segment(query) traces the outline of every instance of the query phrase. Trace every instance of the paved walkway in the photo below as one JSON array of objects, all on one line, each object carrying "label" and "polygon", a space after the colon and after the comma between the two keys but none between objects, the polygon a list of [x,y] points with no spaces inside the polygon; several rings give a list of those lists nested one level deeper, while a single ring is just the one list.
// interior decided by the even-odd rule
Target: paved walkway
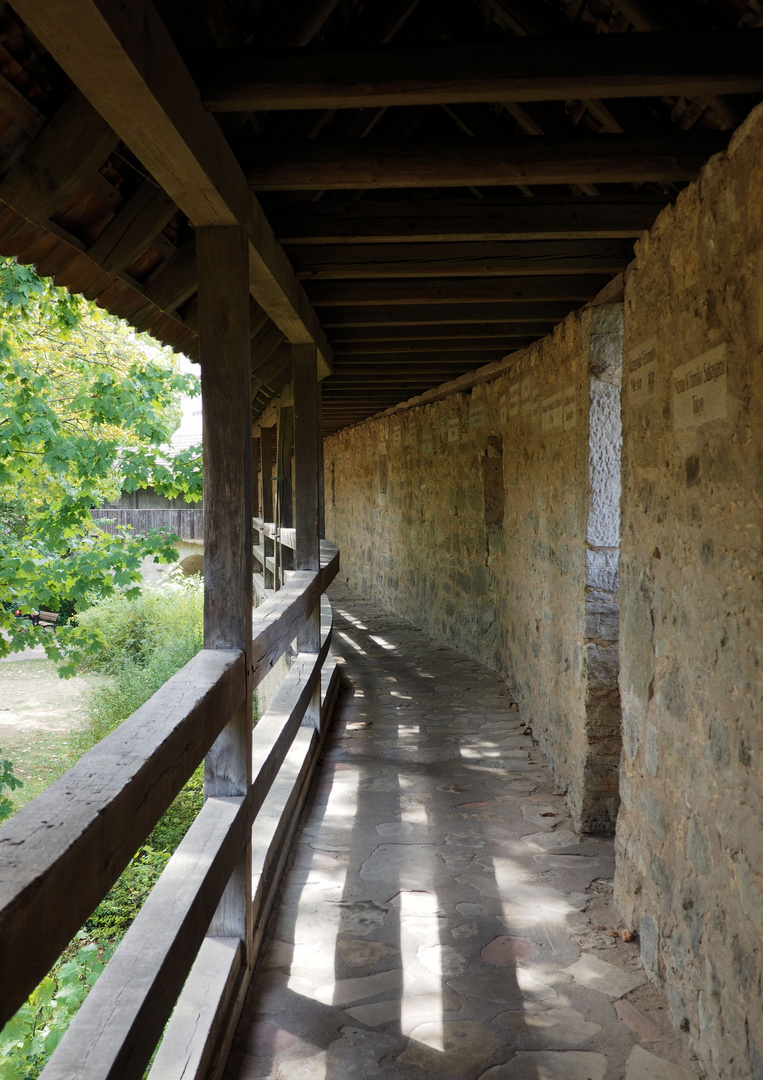
[{"label": "paved walkway", "polygon": [[316,789],[294,850],[280,905],[271,919],[267,951],[243,1013],[225,1080],[419,1080],[447,1076],[473,1080],[695,1080],[700,1075],[680,1036],[674,1034],[665,1000],[645,979],[635,942],[624,942],[611,904],[612,844],[575,835],[562,796],[555,793],[547,768],[504,683],[490,671],[366,603],[334,589],[335,647],[346,683]]}]

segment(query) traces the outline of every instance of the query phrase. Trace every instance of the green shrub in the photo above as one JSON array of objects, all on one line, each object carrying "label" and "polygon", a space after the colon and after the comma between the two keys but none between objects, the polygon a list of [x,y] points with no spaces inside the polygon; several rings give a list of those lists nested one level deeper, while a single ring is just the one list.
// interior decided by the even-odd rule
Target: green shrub
[{"label": "green shrub", "polygon": [[[203,643],[203,587],[200,578],[172,579],[159,588],[147,588],[139,598],[113,597],[98,604],[80,616],[81,623],[99,632],[104,641],[102,652],[89,661],[89,668],[110,674],[109,680],[94,690],[88,702],[89,723],[78,737],[80,754],[90,748],[135,711],[198,652]],[[202,764],[156,825],[148,839],[85,925],[99,941],[123,936],[203,804],[203,768]]]},{"label": "green shrub", "polygon": [[29,1080],[38,1076],[52,1053],[62,1038],[79,1006],[102,971],[113,949],[100,947],[96,943],[87,941],[84,932],[80,932],[72,946],[30,996],[28,1000],[0,1032],[0,1076],[5,1080]]},{"label": "green shrub", "polygon": [[89,668],[110,675],[109,682],[95,690],[88,703],[89,723],[77,738],[79,754],[89,749],[144,703],[174,674],[196,655],[203,643],[203,588],[200,578],[172,579],[160,588],[148,588],[137,598],[113,597],[99,603],[78,617],[80,626],[98,633],[102,641],[101,650],[87,661]]},{"label": "green shrub", "polygon": [[23,786],[23,782],[15,776],[13,764],[10,760],[4,758],[2,754],[2,750],[0,747],[0,823],[11,816],[14,810],[14,806],[12,800],[3,794],[4,790],[12,792],[16,789]]},{"label": "green shrub", "polygon": [[100,941],[109,941],[121,939],[135,918],[170,858],[170,852],[156,850],[147,845],[140,849],[112,889],[87,921],[84,928],[87,934]]},{"label": "green shrub", "polygon": [[[0,1034],[0,1077],[4,1080],[35,1080],[66,1030],[74,1014],[138,912],[203,803],[203,765],[199,766],[114,886],[88,920],[67,951]],[[96,631],[102,642],[101,651],[88,661],[89,668],[106,674],[110,677],[94,689],[88,703],[89,723],[72,739],[76,758],[117,727],[196,654],[203,644],[203,589],[200,579],[173,579],[158,589],[147,588],[136,600],[118,596],[102,601],[78,617],[81,623]],[[19,782],[0,753],[0,819],[2,818],[2,787],[13,789]]]}]

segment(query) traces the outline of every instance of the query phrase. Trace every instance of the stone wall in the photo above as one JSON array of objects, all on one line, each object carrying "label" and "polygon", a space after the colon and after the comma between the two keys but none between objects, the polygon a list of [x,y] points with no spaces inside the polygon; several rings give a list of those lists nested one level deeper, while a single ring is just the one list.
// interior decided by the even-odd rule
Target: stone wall
[{"label": "stone wall", "polygon": [[728,154],[716,156],[638,246],[636,268],[627,281],[625,300],[625,374],[623,396],[623,540],[620,600],[622,617],[621,670],[623,741],[616,895],[625,916],[639,926],[643,960],[655,979],[666,985],[675,1022],[690,1032],[710,1077],[744,1080],[763,1077],[763,1016],[761,993],[763,922],[763,831],[761,791],[763,744],[763,608],[761,592],[763,489],[763,112],[760,107],[734,136]]},{"label": "stone wall", "polygon": [[[607,305],[571,315],[548,337],[523,353],[509,372],[466,393],[455,393],[434,403],[398,411],[336,435],[325,442],[327,537],[342,550],[342,574],[351,588],[402,615],[437,638],[486,663],[508,678],[523,715],[548,753],[558,785],[567,789],[578,824],[593,831],[614,827],[619,749],[616,600],[619,474],[619,359],[622,341],[620,305]],[[589,449],[589,399],[596,436]]]}]

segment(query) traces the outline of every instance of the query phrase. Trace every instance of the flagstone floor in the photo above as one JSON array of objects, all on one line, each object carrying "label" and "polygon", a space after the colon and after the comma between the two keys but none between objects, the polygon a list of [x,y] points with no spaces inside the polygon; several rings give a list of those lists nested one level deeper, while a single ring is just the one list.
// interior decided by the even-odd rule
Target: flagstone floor
[{"label": "flagstone floor", "polygon": [[279,905],[270,920],[266,950],[246,1003],[227,1068],[226,1080],[418,1080],[451,1076],[465,1080],[697,1080],[701,1075],[682,1035],[674,1030],[665,998],[645,979],[636,942],[625,942],[611,902],[613,853],[611,841],[577,836],[544,759],[503,681],[488,669],[341,589],[333,589],[334,643],[345,685],[319,777],[297,838]]}]

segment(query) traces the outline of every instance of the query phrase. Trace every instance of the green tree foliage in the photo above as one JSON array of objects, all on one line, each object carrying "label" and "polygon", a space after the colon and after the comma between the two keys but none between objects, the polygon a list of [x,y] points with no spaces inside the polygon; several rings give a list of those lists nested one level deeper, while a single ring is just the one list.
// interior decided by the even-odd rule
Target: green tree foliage
[{"label": "green tree foliage", "polygon": [[178,372],[171,354],[101,310],[38,277],[30,268],[0,259],[0,602],[0,656],[26,647],[33,640],[43,642],[50,657],[62,661],[61,674],[73,674],[76,662],[94,640],[72,623],[53,634],[33,627],[27,617],[45,608],[68,616],[115,592],[137,593],[142,559],[151,554],[159,561],[173,561],[176,555],[169,538],[157,534],[109,536],[93,524],[89,510],[126,492],[149,486],[168,496],[183,494],[191,502],[201,497],[200,455],[196,447],[169,462],[161,452],[178,422],[178,395],[195,391],[196,378]]},{"label": "green tree foliage", "polygon": [[38,1076],[67,1029],[71,1020],[90,989],[101,973],[113,948],[101,947],[94,942],[87,941],[85,933],[81,933],[70,948],[33,992],[27,1001],[0,1032],[0,1076],[5,1080],[29,1080]]},{"label": "green tree foliage", "polygon": [[[0,1079],[5,1080],[36,1080],[66,1031],[77,1010],[141,908],[156,881],[201,808],[203,800],[203,768],[202,764],[173,802],[104,900],[100,903],[58,962],[0,1033]],[[109,677],[95,689],[88,701],[88,724],[73,738],[73,756],[78,757],[119,725],[200,650],[203,639],[203,587],[200,578],[184,579],[176,577],[159,588],[147,588],[135,599],[118,593],[96,603],[80,617],[84,628],[97,644],[87,661],[88,667]],[[0,784],[2,788],[3,762],[0,753]]]},{"label": "green tree foliage", "polygon": [[2,752],[2,748],[0,748],[0,823],[10,817],[14,810],[13,802],[3,791],[13,792],[16,788],[24,786],[22,781],[15,776],[13,764],[10,760],[4,758]]}]

